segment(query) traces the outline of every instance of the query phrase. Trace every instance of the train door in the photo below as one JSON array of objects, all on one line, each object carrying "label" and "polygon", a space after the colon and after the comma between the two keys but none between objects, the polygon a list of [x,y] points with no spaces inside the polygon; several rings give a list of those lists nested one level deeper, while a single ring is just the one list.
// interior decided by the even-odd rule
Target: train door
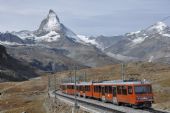
[{"label": "train door", "polygon": [[117,90],[116,86],[113,86],[112,89],[113,98],[113,102],[114,104],[118,104],[117,97]]},{"label": "train door", "polygon": [[85,86],[83,86],[83,97],[85,98],[86,97],[85,90]]},{"label": "train door", "polygon": [[134,95],[133,86],[128,86],[127,89],[127,95],[128,101],[127,99],[128,103],[133,104],[135,103],[136,97]]},{"label": "train door", "polygon": [[101,98],[104,103],[106,101],[105,96],[105,87],[103,86],[101,86]]},{"label": "train door", "polygon": [[66,95],[68,93],[68,89],[67,85],[65,85],[66,89]]}]

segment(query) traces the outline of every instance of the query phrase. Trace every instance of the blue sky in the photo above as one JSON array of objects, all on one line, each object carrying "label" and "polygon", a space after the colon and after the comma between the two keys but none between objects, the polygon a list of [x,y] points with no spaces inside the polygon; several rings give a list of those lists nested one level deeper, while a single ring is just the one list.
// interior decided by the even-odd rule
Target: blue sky
[{"label": "blue sky", "polygon": [[[17,31],[25,29],[26,30],[35,30],[39,27],[40,21],[47,16],[49,9],[53,9],[59,17],[61,22],[66,26],[78,34],[98,36],[96,35],[116,35],[123,34],[128,32],[135,31],[145,28],[150,25],[158,21],[167,16],[170,16],[170,0],[0,0],[0,32],[11,31]],[[170,26],[170,19],[165,22]]]}]

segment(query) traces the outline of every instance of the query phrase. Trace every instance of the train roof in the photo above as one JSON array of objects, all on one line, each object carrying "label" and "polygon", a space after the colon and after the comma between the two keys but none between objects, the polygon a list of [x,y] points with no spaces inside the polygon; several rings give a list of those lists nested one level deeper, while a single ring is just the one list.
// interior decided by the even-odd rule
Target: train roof
[{"label": "train roof", "polygon": [[[92,82],[77,82],[76,85],[92,85]],[[75,85],[75,83],[64,83],[61,85]]]},{"label": "train roof", "polygon": [[[129,85],[136,84],[149,84],[151,83],[145,80],[142,81],[138,80],[132,80],[134,81],[130,80],[111,80],[113,81],[108,81],[94,82],[77,82],[76,85],[93,85],[91,84],[96,85],[111,85],[109,84],[116,85],[124,85],[131,84]],[[64,83],[61,85],[73,85],[76,83]]]},{"label": "train roof", "polygon": [[150,84],[148,81],[144,80],[143,81],[135,80],[131,81],[133,80],[114,80],[112,81],[105,81],[98,83],[92,83],[95,85],[111,85],[109,84],[118,85],[123,85],[132,84],[130,85],[135,84]]}]

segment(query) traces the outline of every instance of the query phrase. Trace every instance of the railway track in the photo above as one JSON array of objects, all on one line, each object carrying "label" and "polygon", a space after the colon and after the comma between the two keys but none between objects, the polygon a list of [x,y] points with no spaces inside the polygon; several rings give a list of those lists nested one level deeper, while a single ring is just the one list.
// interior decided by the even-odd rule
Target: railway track
[{"label": "railway track", "polygon": [[[170,112],[157,110],[150,108],[152,109],[134,109],[129,107],[123,106],[119,106],[109,103],[104,103],[97,100],[90,99],[86,98],[77,97],[77,101],[80,105],[80,103],[84,105],[93,106],[95,108],[100,109],[104,111],[106,111],[106,113],[170,113]],[[61,91],[55,91],[57,92],[53,92],[57,95],[61,97],[66,98],[72,101],[73,103],[75,99],[73,95],[67,95],[60,92]]]},{"label": "railway track", "polygon": [[[92,106],[98,109],[102,109],[103,111],[107,111],[107,113],[126,113],[124,112],[113,109],[103,106],[92,103],[78,99],[77,98],[77,102],[80,103],[85,104],[89,106]],[[70,96],[56,92],[55,94],[62,97],[67,98],[70,100],[74,100],[73,101],[75,100],[74,97],[69,95]]]}]

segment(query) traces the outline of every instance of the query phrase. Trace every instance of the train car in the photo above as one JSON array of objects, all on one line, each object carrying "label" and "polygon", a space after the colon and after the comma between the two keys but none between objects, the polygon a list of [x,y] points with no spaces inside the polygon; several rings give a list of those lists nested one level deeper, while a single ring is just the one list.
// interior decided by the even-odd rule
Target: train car
[{"label": "train car", "polygon": [[100,99],[105,102],[113,102],[113,103],[118,105],[122,104],[126,104],[130,105],[134,107],[151,107],[151,106],[153,102],[153,96],[151,84],[145,81],[146,82],[140,81],[127,81],[117,80],[115,81],[107,81],[99,83],[94,83],[94,89],[96,88],[98,90],[94,90],[93,94],[93,97],[99,99]]},{"label": "train car", "polygon": [[63,83],[65,84],[61,84],[60,88],[62,89],[62,92],[68,94],[73,95],[75,92],[74,87],[74,83]]},{"label": "train car", "polygon": [[[79,96],[88,97],[92,97],[92,98],[101,100],[104,102],[111,102],[118,105],[125,104],[131,105],[133,107],[151,107],[152,104],[154,100],[153,97],[152,88],[150,83],[145,81],[131,81],[116,80],[112,81],[106,81],[94,83],[83,82],[81,83],[77,83],[76,92]],[[74,88],[74,83],[61,84],[62,92],[69,94],[73,94],[75,93]]]}]

